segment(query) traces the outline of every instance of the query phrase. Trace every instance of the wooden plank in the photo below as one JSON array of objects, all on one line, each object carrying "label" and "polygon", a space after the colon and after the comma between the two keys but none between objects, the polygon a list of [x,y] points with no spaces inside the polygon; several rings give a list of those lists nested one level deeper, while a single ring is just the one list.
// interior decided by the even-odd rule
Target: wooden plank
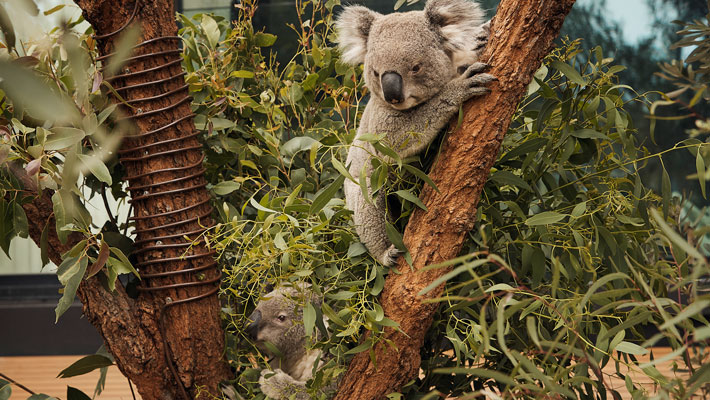
[{"label": "wooden plank", "polygon": [[[57,378],[58,373],[83,356],[19,356],[17,357],[0,357],[0,372],[37,393],[43,393],[59,398],[66,399],[67,386],[71,386],[81,390],[92,397],[99,377],[99,370],[84,375],[63,379]],[[102,400],[133,400],[127,379],[121,374],[117,367],[111,366],[108,371],[104,392],[95,398]],[[27,398],[30,394],[14,385],[10,400],[22,400]],[[136,392],[136,399],[141,398]]]},{"label": "wooden plank", "polygon": [[[31,356],[29,357],[0,357],[0,372],[38,393],[42,393],[61,398],[66,400],[66,387],[70,386],[78,388],[88,395],[92,396],[100,373],[96,370],[89,374],[65,379],[56,378],[59,372],[82,356]],[[111,366],[109,370],[104,391],[97,399],[102,400],[133,400],[127,379],[121,374],[117,367]],[[616,375],[614,362],[610,362],[603,368],[604,378],[608,385],[619,392],[624,400],[632,398],[626,388],[624,380]],[[670,379],[677,377],[685,380],[689,375],[688,371],[684,369],[685,365],[679,358],[661,363],[656,367],[662,375]],[[641,385],[652,394],[657,390],[652,380],[639,371],[637,367],[633,367],[629,373],[635,385]],[[30,395],[18,387],[14,386],[10,400],[24,400]],[[670,348],[653,348],[654,359],[661,358],[670,352]],[[649,355],[636,357],[640,363],[648,361]],[[621,365],[620,370],[624,373],[630,370],[627,366]],[[676,362],[678,370],[673,369]],[[136,398],[141,399],[137,393]],[[696,394],[695,399],[700,397]]]},{"label": "wooden plank", "polygon": [[[690,375],[685,363],[680,356],[673,359],[658,363],[655,367],[663,376],[670,380],[677,378],[683,380],[687,380]],[[629,366],[620,363],[619,370],[624,375],[628,374],[631,378],[631,382],[638,387],[642,387],[651,395],[656,394],[659,388],[651,378],[646,375],[635,365]],[[617,390],[621,395],[624,400],[633,398],[626,388],[625,381],[616,372],[615,362],[611,361],[602,369],[604,378],[610,388]],[[658,347],[650,349],[655,360],[659,359],[672,352],[672,349],[667,347]],[[645,355],[636,357],[639,364],[650,361],[650,353]],[[694,368],[700,367],[703,362],[708,362],[707,357],[701,362],[695,359],[693,363]],[[694,399],[700,399],[702,394],[696,393],[689,398]],[[618,353],[613,355],[617,357]]]}]

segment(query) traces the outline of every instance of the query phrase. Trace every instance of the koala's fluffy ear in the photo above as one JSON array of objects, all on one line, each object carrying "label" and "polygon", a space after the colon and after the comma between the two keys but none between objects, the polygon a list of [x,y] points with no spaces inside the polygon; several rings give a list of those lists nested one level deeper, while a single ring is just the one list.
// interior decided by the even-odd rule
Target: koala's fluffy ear
[{"label": "koala's fluffy ear", "polygon": [[362,6],[346,6],[335,22],[338,35],[338,42],[343,61],[350,64],[357,65],[363,63],[367,50],[367,41],[371,26],[376,17],[382,14],[380,14]]},{"label": "koala's fluffy ear", "polygon": [[479,4],[473,1],[463,0],[428,0],[424,9],[426,17],[432,29],[440,34],[443,40],[443,44],[447,51],[454,52],[467,49],[471,41],[475,36],[484,20],[484,13]]}]

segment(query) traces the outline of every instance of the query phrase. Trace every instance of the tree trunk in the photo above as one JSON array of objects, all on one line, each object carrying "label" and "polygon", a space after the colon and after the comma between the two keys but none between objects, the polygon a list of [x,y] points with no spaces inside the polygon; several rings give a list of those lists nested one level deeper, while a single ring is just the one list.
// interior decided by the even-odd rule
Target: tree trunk
[{"label": "tree trunk", "polygon": [[[229,367],[223,360],[224,338],[219,319],[219,302],[215,293],[220,277],[210,252],[201,241],[190,247],[185,234],[194,239],[211,224],[209,195],[203,173],[201,146],[196,137],[187,89],[182,74],[179,38],[156,39],[137,47],[132,55],[161,54],[134,59],[119,74],[150,70],[133,76],[118,77],[110,82],[126,101],[134,105],[136,109],[124,108],[138,127],[138,137],[124,139],[120,154],[132,195],[136,232],[137,266],[141,271],[143,289],[137,299],[129,298],[120,284],[114,293],[105,290],[97,277],[84,280],[77,291],[88,320],[98,329],[121,371],[133,381],[143,399],[196,398],[198,387],[217,395],[219,382],[230,377]],[[114,51],[113,43],[119,35],[101,36],[121,29],[131,19],[142,28],[142,41],[178,34],[172,0],[139,1],[77,0],[86,20],[95,28],[100,55],[104,56]],[[49,256],[56,264],[61,262],[60,254],[82,238],[73,235],[65,245],[56,237],[50,192],[46,191],[24,207],[31,224],[31,237],[39,244],[42,227],[49,223]],[[183,305],[180,301],[191,297],[200,297]],[[155,290],[156,286],[173,285],[169,288]]]},{"label": "tree trunk", "polygon": [[389,346],[380,341],[375,348],[377,367],[372,363],[369,352],[361,352],[354,357],[340,385],[336,399],[380,399],[418,376],[420,362],[420,348],[437,306],[423,303],[422,299],[438,297],[442,292],[443,285],[422,297],[417,294],[436,279],[451,270],[444,268],[421,272],[421,267],[442,262],[458,256],[468,232],[474,227],[477,204],[491,168],[497,158],[501,143],[517,106],[543,59],[549,52],[575,0],[502,0],[492,22],[490,39],[482,59],[492,65],[490,73],[499,78],[499,82],[491,86],[492,94],[471,99],[465,106],[463,122],[459,129],[446,137],[440,155],[429,176],[439,188],[440,194],[425,185],[420,197],[429,212],[416,209],[409,221],[404,234],[404,241],[412,256],[414,271],[400,257],[398,268],[403,274],[389,274],[381,298],[381,304],[387,317],[399,323],[404,334],[388,328],[386,335],[394,344]]}]

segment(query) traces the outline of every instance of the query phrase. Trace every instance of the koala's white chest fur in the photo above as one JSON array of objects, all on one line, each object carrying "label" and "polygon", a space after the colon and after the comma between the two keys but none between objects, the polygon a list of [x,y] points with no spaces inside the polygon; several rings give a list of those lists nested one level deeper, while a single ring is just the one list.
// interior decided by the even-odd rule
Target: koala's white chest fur
[{"label": "koala's white chest fur", "polygon": [[288,364],[281,364],[280,368],[296,380],[304,382],[311,378],[314,365],[321,353],[320,350],[309,350],[301,358],[290,360]]}]

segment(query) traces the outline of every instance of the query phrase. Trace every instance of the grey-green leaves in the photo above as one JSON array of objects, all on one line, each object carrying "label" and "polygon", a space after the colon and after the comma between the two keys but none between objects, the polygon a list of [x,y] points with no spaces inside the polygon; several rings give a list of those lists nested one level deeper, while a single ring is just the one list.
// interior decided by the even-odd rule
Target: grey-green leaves
[{"label": "grey-green leaves", "polygon": [[[37,75],[17,63],[6,60],[0,60],[0,86],[12,99],[30,112],[35,118],[61,122],[77,121],[79,115],[78,111],[72,104],[69,99],[53,90],[41,81]],[[1,11],[4,6],[0,6]]]},{"label": "grey-green leaves", "polygon": [[334,197],[336,193],[341,187],[345,179],[345,176],[341,175],[336,178],[336,180],[328,185],[325,189],[318,193],[310,207],[310,213],[313,214],[317,213]]},{"label": "grey-green leaves", "polygon": [[572,82],[578,85],[583,86],[587,83],[582,77],[578,71],[572,66],[564,62],[559,60],[551,61],[551,66],[556,69],[562,73]]},{"label": "grey-green leaves", "polygon": [[85,274],[88,262],[88,258],[84,253],[78,256],[65,258],[62,263],[58,268],[57,273],[57,277],[64,287],[63,294],[55,310],[56,318],[57,321],[62,314],[67,311],[73,302],[79,285]]},{"label": "grey-green leaves", "polygon": [[546,211],[532,216],[525,221],[525,224],[529,226],[546,225],[553,224],[562,220],[567,216],[567,215],[552,211]]}]

